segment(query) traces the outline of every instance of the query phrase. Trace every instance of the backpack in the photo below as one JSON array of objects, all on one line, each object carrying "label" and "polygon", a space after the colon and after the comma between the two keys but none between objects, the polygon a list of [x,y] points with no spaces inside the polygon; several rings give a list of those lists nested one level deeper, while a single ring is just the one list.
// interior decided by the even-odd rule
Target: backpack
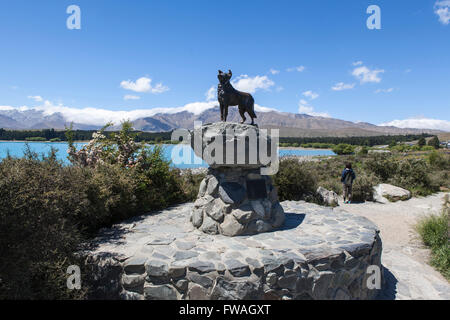
[{"label": "backpack", "polygon": [[349,185],[351,185],[353,181],[352,176],[352,170],[346,170],[344,178],[343,183],[348,186]]}]

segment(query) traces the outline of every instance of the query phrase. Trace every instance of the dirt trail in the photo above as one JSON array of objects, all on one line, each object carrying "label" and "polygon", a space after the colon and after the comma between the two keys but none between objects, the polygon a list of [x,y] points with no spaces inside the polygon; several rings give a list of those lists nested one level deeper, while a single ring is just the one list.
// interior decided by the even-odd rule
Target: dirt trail
[{"label": "dirt trail", "polygon": [[430,251],[424,247],[414,227],[421,218],[430,214],[438,214],[442,208],[444,193],[439,193],[428,197],[414,198],[406,201],[384,204],[370,202],[358,204],[344,204],[340,201],[340,206],[335,210],[341,210],[363,216],[374,222],[379,228],[383,246],[382,262],[385,269],[387,284],[380,298],[385,299],[443,299],[450,300],[450,283],[438,272],[428,264]]}]

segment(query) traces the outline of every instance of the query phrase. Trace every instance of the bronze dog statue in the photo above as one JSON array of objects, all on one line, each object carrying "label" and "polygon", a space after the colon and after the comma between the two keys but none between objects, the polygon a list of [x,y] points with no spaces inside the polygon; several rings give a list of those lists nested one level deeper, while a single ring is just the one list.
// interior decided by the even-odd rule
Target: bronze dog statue
[{"label": "bronze dog statue", "polygon": [[228,73],[224,73],[219,69],[218,77],[219,81],[218,90],[218,101],[220,105],[221,119],[222,121],[226,121],[228,113],[228,106],[237,106],[242,119],[241,123],[244,123],[246,119],[245,113],[246,111],[251,118],[251,125],[254,125],[254,118],[258,118],[257,117],[254,111],[254,100],[252,96],[248,93],[238,91],[231,85],[230,81],[232,74],[230,69]]}]

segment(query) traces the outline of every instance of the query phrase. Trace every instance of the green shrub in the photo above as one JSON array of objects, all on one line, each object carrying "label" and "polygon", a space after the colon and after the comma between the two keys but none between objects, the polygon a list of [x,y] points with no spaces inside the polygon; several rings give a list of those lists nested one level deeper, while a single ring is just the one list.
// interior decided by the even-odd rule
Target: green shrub
[{"label": "green shrub", "polygon": [[195,196],[193,190],[198,187],[200,178],[192,176],[188,178],[181,176],[179,170],[173,170],[162,156],[162,148],[157,147],[144,151],[138,166],[128,168],[117,164],[102,163],[94,167],[64,166],[56,158],[54,149],[49,156],[40,159],[28,149],[26,158],[18,159],[9,157],[0,161],[0,254],[2,261],[0,265],[0,299],[62,299],[83,298],[89,291],[88,282],[83,279],[83,291],[69,291],[66,287],[67,274],[66,270],[69,265],[76,264],[83,268],[83,262],[74,255],[87,238],[93,235],[102,227],[108,227],[127,218],[163,208],[173,204],[192,200]]},{"label": "green shrub", "polygon": [[385,182],[395,174],[398,168],[398,162],[392,160],[392,158],[388,155],[380,154],[376,154],[365,161],[363,166],[365,170],[371,172],[377,176],[382,182]]},{"label": "green shrub", "polygon": [[186,200],[193,201],[196,199],[199,191],[199,187],[201,182],[204,178],[207,175],[203,174],[193,174],[191,170],[187,170],[181,175],[182,183],[182,190],[183,188],[185,194]]},{"label": "green shrub", "polygon": [[352,200],[357,202],[372,201],[373,199],[373,187],[379,183],[379,179],[372,173],[368,173],[361,171],[357,176],[353,184],[352,189]]},{"label": "green shrub", "polygon": [[417,145],[420,147],[424,146],[426,145],[426,141],[424,137],[421,137],[418,141]]},{"label": "green shrub", "polygon": [[440,142],[437,136],[435,136],[428,141],[428,146],[430,146],[434,148],[435,149],[439,149],[440,147]]},{"label": "green shrub", "polygon": [[278,194],[280,201],[289,200],[302,200],[314,197],[317,186],[317,177],[314,171],[308,169],[308,166],[301,163],[296,159],[285,159],[280,161],[279,171],[274,177],[274,183],[278,190]]},{"label": "green shrub", "polygon": [[16,159],[8,158],[0,162],[0,254],[2,261],[0,265],[0,299],[49,299],[82,298],[85,291],[69,291],[66,287],[66,268],[70,265],[80,263],[73,253],[78,247],[82,238],[76,224],[76,217],[90,211],[90,207],[85,190],[83,176],[65,169],[51,157],[41,161],[34,159]]},{"label": "green shrub", "polygon": [[354,146],[347,144],[339,144],[335,146],[332,149],[333,152],[339,155],[346,155],[354,153],[355,146]]},{"label": "green shrub", "polygon": [[50,142],[59,142],[63,141],[59,138],[54,138],[50,139]]},{"label": "green shrub", "polygon": [[300,147],[306,148],[310,148],[325,149],[329,149],[335,146],[333,145],[335,144],[325,143],[305,143],[300,145],[302,146]]},{"label": "green shrub", "polygon": [[435,267],[439,271],[448,279],[450,280],[450,259],[449,232],[448,228],[449,220],[448,212],[450,211],[448,205],[448,197],[447,197],[443,212],[439,216],[432,215],[421,220],[417,225],[417,229],[425,245],[431,248],[431,265]]},{"label": "green shrub", "polygon": [[36,142],[43,141],[47,141],[47,139],[43,137],[26,137],[25,140],[28,141]]},{"label": "green shrub", "polygon": [[397,145],[396,145],[392,147],[390,147],[390,149],[391,151],[406,152],[411,150],[411,147],[409,145],[405,144],[399,144]]},{"label": "green shrub", "polygon": [[441,169],[448,168],[450,169],[450,155],[441,153],[434,150],[434,151],[428,154],[427,159],[430,165],[433,167]]},{"label": "green shrub", "polygon": [[407,189],[411,191],[413,195],[425,196],[433,193],[439,191],[439,185],[434,185],[429,175],[430,169],[425,160],[421,159],[407,159],[398,162],[397,169],[391,177],[387,179],[388,183]]},{"label": "green shrub", "polygon": [[428,146],[422,146],[420,150],[421,151],[433,151],[436,149],[432,146],[426,145]]},{"label": "green shrub", "polygon": [[365,155],[369,153],[369,148],[364,146],[365,147],[360,147],[360,149],[359,149],[357,154],[360,156]]}]

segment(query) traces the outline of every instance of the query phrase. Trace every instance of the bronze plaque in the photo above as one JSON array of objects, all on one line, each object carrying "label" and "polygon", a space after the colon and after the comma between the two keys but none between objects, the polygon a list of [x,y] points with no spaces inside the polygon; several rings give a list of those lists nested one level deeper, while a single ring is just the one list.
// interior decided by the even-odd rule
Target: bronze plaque
[{"label": "bronze plaque", "polygon": [[266,183],[264,179],[258,179],[256,180],[248,180],[246,181],[247,187],[247,195],[250,200],[261,199],[263,199],[267,197]]}]

